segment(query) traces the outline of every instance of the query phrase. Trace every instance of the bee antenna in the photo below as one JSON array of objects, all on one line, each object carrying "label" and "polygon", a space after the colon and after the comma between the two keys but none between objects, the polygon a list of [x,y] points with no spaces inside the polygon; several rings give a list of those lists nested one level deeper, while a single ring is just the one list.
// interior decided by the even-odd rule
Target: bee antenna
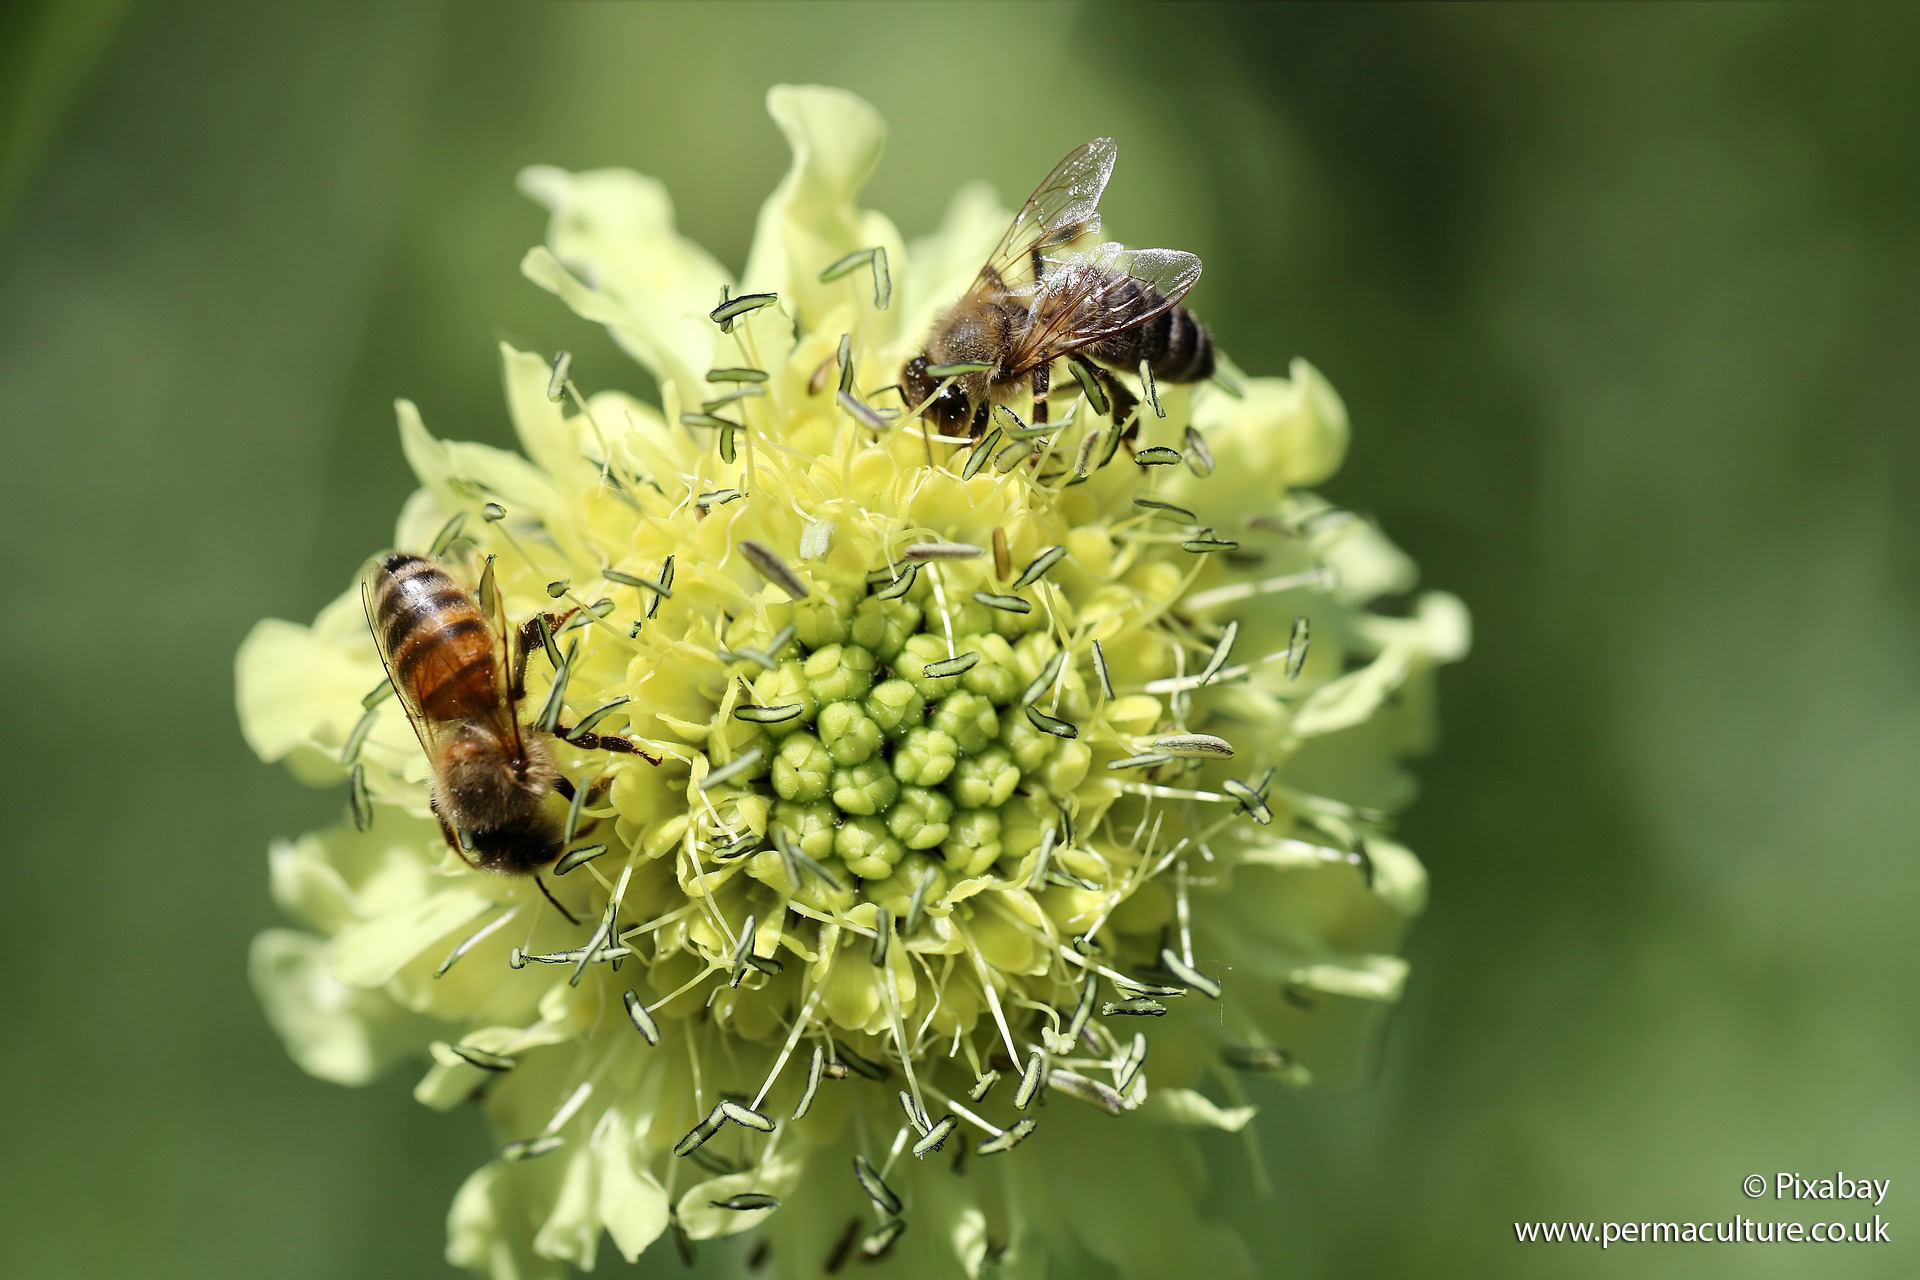
[{"label": "bee antenna", "polygon": [[548,888],[542,876],[536,873],[534,879],[541,892],[557,911],[571,924],[576,926],[582,923],[558,901]]}]

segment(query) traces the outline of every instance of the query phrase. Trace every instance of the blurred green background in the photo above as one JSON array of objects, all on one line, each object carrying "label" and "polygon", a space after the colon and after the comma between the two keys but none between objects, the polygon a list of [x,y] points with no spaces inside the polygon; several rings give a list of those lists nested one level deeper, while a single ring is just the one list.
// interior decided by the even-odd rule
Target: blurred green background
[{"label": "blurred green background", "polygon": [[[505,440],[494,340],[571,350],[588,387],[634,382],[624,358],[514,270],[543,220],[511,185],[522,164],[631,165],[667,180],[686,230],[738,266],[757,203],[786,163],[761,97],[779,80],[837,82],[870,97],[894,130],[869,202],[922,234],[960,180],[984,176],[1014,201],[1074,142],[1112,132],[1124,154],[1105,208],[1120,235],[1197,250],[1209,268],[1194,302],[1242,366],[1272,373],[1305,354],[1345,393],[1357,434],[1331,496],[1373,514],[1476,614],[1476,652],[1441,678],[1445,742],[1402,829],[1433,872],[1433,905],[1410,945],[1416,974],[1369,1085],[1347,1094],[1270,1095],[1261,1134],[1279,1191],[1256,1202],[1233,1144],[1216,1151],[1218,1210],[1242,1222],[1274,1275],[1761,1276],[1914,1274],[1920,1223],[1920,841],[1920,552],[1920,185],[1920,26],[1875,7],[1489,7],[394,5],[266,6],[237,3],[16,4],[0,22],[0,518],[11,557],[0,637],[16,710],[0,775],[9,820],[1,1235],[11,1276],[437,1276],[448,1197],[486,1150],[479,1120],[415,1107],[405,1076],[359,1093],[306,1080],[284,1059],[243,981],[245,942],[267,923],[266,843],[334,817],[344,797],[307,792],[245,752],[232,715],[231,653],[256,617],[309,618],[385,538],[407,488],[389,402],[414,396],[438,434]],[[1872,1207],[1746,1200],[1740,1178],[1780,1170],[1892,1178],[1890,1246],[1517,1246],[1512,1219],[1856,1220]]]}]

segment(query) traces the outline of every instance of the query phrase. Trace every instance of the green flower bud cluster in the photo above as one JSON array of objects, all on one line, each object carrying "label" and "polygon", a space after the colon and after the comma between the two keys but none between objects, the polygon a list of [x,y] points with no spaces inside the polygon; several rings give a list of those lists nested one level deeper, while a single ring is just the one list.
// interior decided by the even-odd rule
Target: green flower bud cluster
[{"label": "green flower bud cluster", "polygon": [[[1035,728],[1020,701],[1058,652],[1058,641],[1023,616],[970,602],[941,606],[923,584],[901,598],[811,598],[793,609],[791,637],[768,668],[741,667],[754,707],[800,709],[788,718],[756,725],[771,765],[753,785],[767,793],[769,840],[778,832],[859,898],[900,910],[930,872],[947,882],[986,873],[1004,860],[1018,860],[1037,847],[1046,817],[1085,775],[1088,751],[1077,743]],[[788,887],[787,868],[777,856],[749,861],[748,873],[776,887]],[[1077,678],[1062,681],[1059,705],[1084,711],[1084,692]],[[758,633],[743,645],[759,654],[775,637]]]}]

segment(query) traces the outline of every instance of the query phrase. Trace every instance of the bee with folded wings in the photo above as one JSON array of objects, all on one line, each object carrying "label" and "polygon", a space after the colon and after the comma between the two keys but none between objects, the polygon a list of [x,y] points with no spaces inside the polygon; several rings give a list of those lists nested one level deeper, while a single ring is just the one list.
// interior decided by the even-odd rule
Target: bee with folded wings
[{"label": "bee with folded wings", "polygon": [[[1116,146],[1109,138],[1096,138],[1069,153],[1031,195],[965,294],[937,318],[925,349],[903,367],[905,399],[946,435],[964,426],[973,438],[984,434],[991,406],[1030,382],[1035,422],[1045,423],[1052,364],[1069,357],[1106,393],[1115,426],[1125,423],[1139,402],[1105,366],[1134,371],[1144,364],[1155,379],[1178,383],[1204,380],[1215,370],[1211,335],[1180,302],[1199,278],[1202,263],[1194,254],[1168,249],[1129,250],[1110,242],[1076,253],[1070,246],[1098,234],[1097,206],[1115,164]],[[942,376],[944,366],[982,366]]]},{"label": "bee with folded wings", "polygon": [[[518,648],[513,655],[503,607],[495,593],[496,617],[489,620],[477,601],[432,559],[393,552],[370,563],[361,577],[363,606],[380,658],[430,765],[430,804],[449,846],[476,868],[534,877],[562,853],[562,826],[546,801],[555,792],[570,800],[575,789],[552,762],[544,733],[521,724],[518,713],[529,649],[537,640],[537,621],[520,628]],[[569,730],[556,724],[552,733],[581,748],[639,755],[656,765],[661,762],[624,737]]]}]

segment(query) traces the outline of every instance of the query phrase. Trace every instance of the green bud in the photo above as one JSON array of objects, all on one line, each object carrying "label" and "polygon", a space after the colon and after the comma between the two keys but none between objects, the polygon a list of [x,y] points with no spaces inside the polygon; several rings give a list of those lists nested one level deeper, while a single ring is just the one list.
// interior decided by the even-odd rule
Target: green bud
[{"label": "green bud", "polygon": [[[1043,711],[1077,723],[1085,720],[1090,713],[1087,689],[1087,677],[1074,663],[1069,663],[1065,672],[1035,704]],[[1022,638],[1014,644],[1017,668],[1021,675],[1023,686],[1038,677],[1061,647],[1050,634],[1036,633]]]},{"label": "green bud", "polygon": [[1036,678],[1060,647],[1052,636],[1044,634],[1031,634],[1022,637],[1012,645],[1019,674],[1023,684]]},{"label": "green bud", "polygon": [[836,763],[844,766],[861,763],[871,758],[882,745],[883,737],[880,726],[855,702],[833,702],[822,709],[818,717],[817,732],[827,751]]},{"label": "green bud", "polygon": [[917,605],[905,600],[885,600],[870,596],[860,601],[854,611],[849,632],[852,642],[868,650],[884,662],[892,664],[908,640],[918,629],[923,613]]},{"label": "green bud", "polygon": [[783,800],[774,805],[771,822],[772,830],[785,829],[802,852],[817,860],[827,858],[833,851],[838,812],[832,805],[823,801],[804,803]]},{"label": "green bud", "polygon": [[953,807],[951,799],[943,793],[915,786],[901,788],[893,807],[886,814],[888,830],[910,850],[920,850],[935,847],[947,838]]},{"label": "green bud", "polygon": [[[968,595],[949,584],[946,591],[948,602],[947,616],[953,636],[959,636],[994,631],[993,618],[998,611],[973,601]],[[938,605],[928,601],[926,631],[944,636],[947,628],[941,624]]]},{"label": "green bud", "polygon": [[1037,770],[1049,759],[1062,740],[1033,726],[1032,722],[1021,712],[1002,716],[1001,743],[1006,747],[1016,765],[1026,774]]},{"label": "green bud", "polygon": [[804,727],[817,710],[819,703],[809,686],[800,663],[791,659],[779,664],[774,670],[762,672],[753,682],[754,701],[761,706],[782,706],[798,704],[805,708],[802,715],[783,722],[758,726],[775,739],[782,738]]},{"label": "green bud", "polygon": [[861,698],[871,686],[876,662],[871,652],[857,645],[830,644],[809,654],[804,662],[804,673],[811,689],[821,703]]},{"label": "green bud", "polygon": [[978,694],[962,691],[950,695],[940,702],[930,720],[932,727],[948,734],[964,755],[979,752],[993,742],[1000,730],[999,718],[988,699]]},{"label": "green bud", "polygon": [[959,759],[947,788],[959,806],[969,808],[996,808],[1010,798],[1020,781],[1021,773],[1004,747],[995,746],[979,754]]},{"label": "green bud", "polygon": [[852,874],[868,880],[886,878],[905,854],[905,847],[889,833],[884,822],[876,817],[856,817],[845,822],[835,834],[834,849]]},{"label": "green bud", "polygon": [[965,690],[989,699],[997,707],[1007,706],[1023,689],[1026,682],[1018,673],[1013,647],[1003,636],[990,632],[970,634],[955,643],[959,648],[980,653],[980,661],[960,678]]},{"label": "green bud", "polygon": [[998,634],[1009,639],[1017,639],[1033,633],[1042,632],[1048,621],[1048,616],[1044,610],[1037,608],[1027,613],[1010,612],[1005,610],[991,610],[992,618],[991,625]]},{"label": "green bud", "polygon": [[950,656],[944,638],[928,633],[919,633],[909,638],[893,665],[897,674],[907,680],[926,699],[935,700],[962,687],[957,677],[949,676],[930,678],[925,676],[924,669],[927,665],[946,661]]},{"label": "green bud", "polygon": [[894,677],[874,686],[865,699],[863,705],[868,714],[887,735],[896,737],[921,724],[924,718],[925,700],[909,681]]},{"label": "green bud", "polygon": [[847,641],[854,604],[852,592],[834,591],[823,597],[817,596],[796,603],[793,607],[792,621],[797,641],[809,649],[818,650]]},{"label": "green bud", "polygon": [[924,879],[932,879],[922,897],[923,905],[939,903],[950,885],[950,876],[944,867],[934,858],[922,853],[908,852],[887,878],[867,883],[863,889],[863,896],[890,912],[903,929],[916,891]]},{"label": "green bud", "polygon": [[842,812],[859,815],[872,815],[880,813],[892,805],[899,790],[899,784],[883,761],[873,760],[832,771],[832,800]]},{"label": "green bud", "polygon": [[1060,817],[1051,805],[1032,797],[1016,795],[997,811],[1001,824],[1001,842],[1003,855],[1017,860],[1034,851],[1040,844],[1046,827],[1059,825]]},{"label": "green bud", "polygon": [[1085,742],[1075,741],[1061,741],[1056,747],[1053,755],[1043,767],[1039,777],[1050,794],[1064,796],[1078,788],[1085,779],[1091,762],[1091,752]]},{"label": "green bud", "polygon": [[898,780],[909,786],[933,787],[943,783],[954,770],[958,748],[949,734],[923,726],[910,730],[895,750],[892,759],[893,772]]},{"label": "green bud", "polygon": [[771,774],[775,792],[784,800],[806,802],[818,800],[826,794],[833,763],[825,747],[813,734],[796,733],[783,741],[774,759]]},{"label": "green bud", "polygon": [[964,809],[954,815],[947,840],[940,846],[948,868],[952,874],[963,877],[981,874],[996,862],[1002,853],[1000,816],[990,810]]}]

